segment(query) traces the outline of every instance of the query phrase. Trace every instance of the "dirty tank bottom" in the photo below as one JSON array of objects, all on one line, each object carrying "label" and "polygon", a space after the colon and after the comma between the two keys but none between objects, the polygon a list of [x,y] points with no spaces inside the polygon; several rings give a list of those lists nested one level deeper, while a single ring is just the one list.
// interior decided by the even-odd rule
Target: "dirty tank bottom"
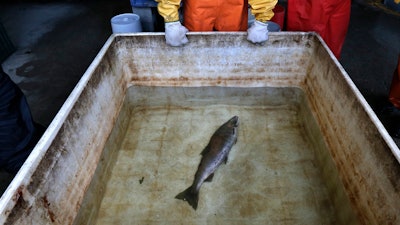
[{"label": "dirty tank bottom", "polygon": [[[96,185],[92,185],[88,192],[92,199],[86,199],[82,206],[98,197],[98,205],[91,207],[92,211],[80,214],[75,222],[83,221],[94,224],[301,224],[358,224],[356,220],[320,132],[306,103],[304,93],[299,88],[225,88],[221,87],[191,88],[131,87],[128,92],[127,100],[123,108],[127,128],[118,149],[105,150],[115,152],[115,162],[105,171],[97,170],[94,180],[104,179]],[[188,203],[174,198],[180,192],[190,186],[201,157],[200,153],[207,144],[211,136],[216,129],[234,115],[239,116],[239,128],[238,141],[230,153],[228,163],[220,166],[216,173],[212,182],[203,184],[200,193],[198,211],[193,210]]]}]

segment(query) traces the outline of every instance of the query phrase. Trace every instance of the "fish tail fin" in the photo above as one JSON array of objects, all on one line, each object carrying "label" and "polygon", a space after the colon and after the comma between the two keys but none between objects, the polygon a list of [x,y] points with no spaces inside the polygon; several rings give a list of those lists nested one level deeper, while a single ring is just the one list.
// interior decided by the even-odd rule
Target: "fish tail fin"
[{"label": "fish tail fin", "polygon": [[178,199],[185,201],[186,201],[196,210],[198,205],[199,193],[200,192],[192,192],[192,187],[189,187],[184,191],[178,194],[175,198]]}]

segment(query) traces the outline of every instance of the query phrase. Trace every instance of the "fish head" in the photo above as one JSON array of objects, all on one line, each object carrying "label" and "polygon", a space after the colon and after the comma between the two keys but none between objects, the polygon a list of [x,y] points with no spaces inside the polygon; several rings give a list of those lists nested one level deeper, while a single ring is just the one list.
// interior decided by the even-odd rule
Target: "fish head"
[{"label": "fish head", "polygon": [[231,118],[228,122],[228,126],[234,128],[238,127],[239,125],[239,120],[238,116],[235,116]]}]

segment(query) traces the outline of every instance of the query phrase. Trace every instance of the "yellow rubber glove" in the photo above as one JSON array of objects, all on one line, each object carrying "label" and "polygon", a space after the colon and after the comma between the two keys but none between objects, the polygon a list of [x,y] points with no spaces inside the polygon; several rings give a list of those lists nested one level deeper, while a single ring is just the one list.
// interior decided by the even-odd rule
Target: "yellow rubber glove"
[{"label": "yellow rubber glove", "polygon": [[255,17],[256,20],[264,23],[270,20],[274,15],[273,10],[278,1],[279,0],[250,0],[248,1],[251,7],[251,12]]}]

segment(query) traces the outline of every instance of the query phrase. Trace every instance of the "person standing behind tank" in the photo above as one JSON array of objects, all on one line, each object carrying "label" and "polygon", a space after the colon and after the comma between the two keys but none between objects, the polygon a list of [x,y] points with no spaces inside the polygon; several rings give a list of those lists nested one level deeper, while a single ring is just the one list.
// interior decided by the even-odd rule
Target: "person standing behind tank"
[{"label": "person standing behind tank", "polygon": [[178,11],[182,0],[156,0],[158,3],[158,13],[164,18],[165,26],[165,35],[166,43],[171,46],[180,46],[189,42],[185,34],[189,31],[246,31],[248,20],[248,2],[251,7],[251,11],[254,15],[256,20],[247,31],[248,31],[247,39],[253,43],[262,43],[268,40],[268,26],[267,22],[274,16],[273,9],[277,3],[277,0],[247,0],[226,0],[222,1],[210,0],[185,0],[183,6],[184,27],[180,22]]},{"label": "person standing behind tank", "polygon": [[32,118],[30,110],[25,96],[19,88],[0,67],[0,169],[3,169],[9,173],[16,174],[31,152],[43,133],[45,128],[39,124],[35,123]]},{"label": "person standing behind tank", "polygon": [[303,0],[305,1],[288,0],[287,5],[287,19],[286,30],[291,31],[315,31],[320,35],[337,58],[339,59],[348,29],[350,19],[351,5],[351,0]]}]

